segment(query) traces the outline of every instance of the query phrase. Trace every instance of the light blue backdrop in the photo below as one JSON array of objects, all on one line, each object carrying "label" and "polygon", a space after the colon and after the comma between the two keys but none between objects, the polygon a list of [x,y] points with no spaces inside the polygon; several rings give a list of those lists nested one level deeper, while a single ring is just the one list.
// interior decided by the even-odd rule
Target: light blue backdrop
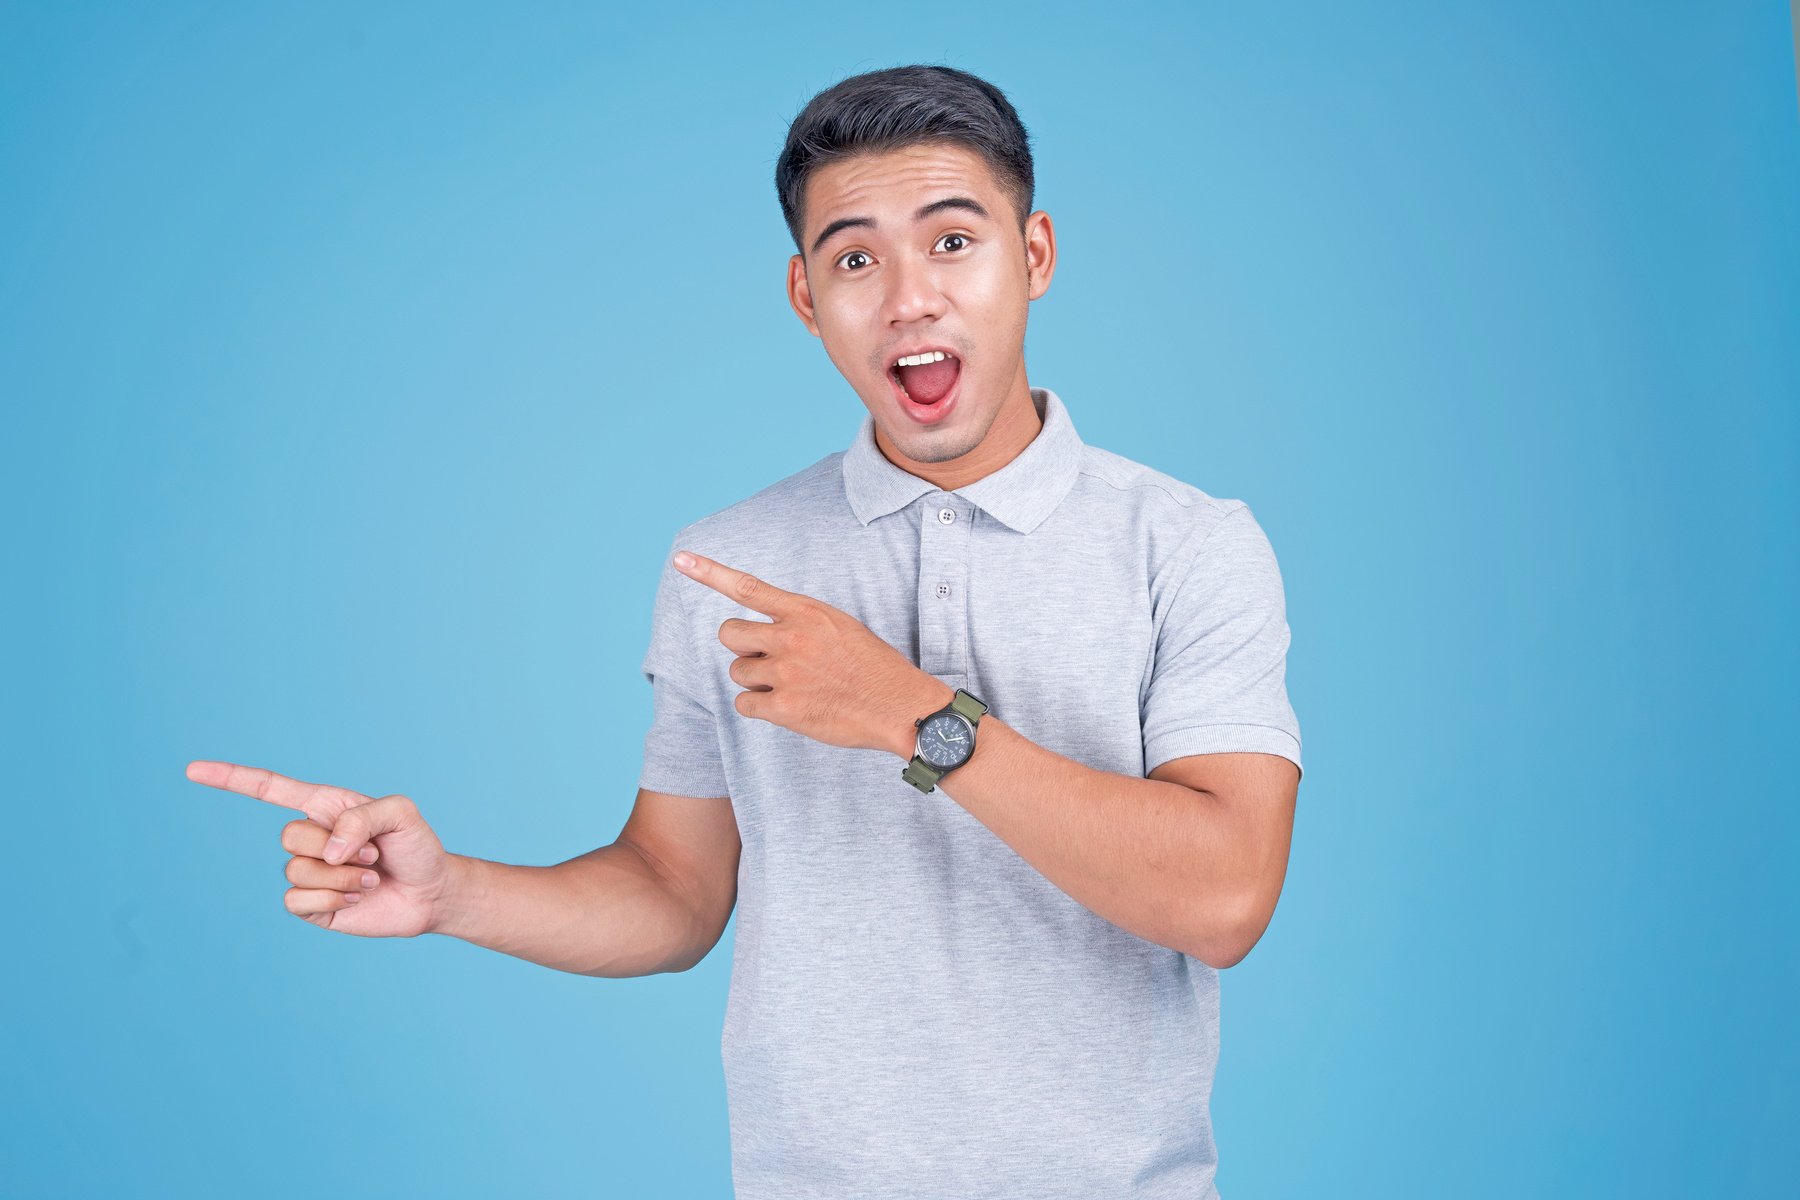
[{"label": "light blue backdrop", "polygon": [[330,934],[284,912],[283,811],[186,781],[189,758],[225,758],[416,801],[452,850],[516,863],[556,863],[613,840],[631,805],[651,696],[638,671],[660,559],[676,529],[846,445],[864,410],[782,297],[787,244],[771,181],[786,122],[813,92],[852,72],[919,60],[969,68],[1007,89],[1035,137],[1039,197],[1059,230],[1059,271],[1028,332],[1029,378],[1062,394],[1086,439],[1253,506],[1283,565],[1293,638],[1288,677],[1308,760],[1285,895],[1262,944],[1224,977],[1223,1052],[1213,1101],[1228,1197],[1775,1195],[1789,1184],[1796,1099],[1795,793],[1780,756],[1793,737],[1800,385],[1800,116],[1787,5],[1753,4],[1105,5],[711,6],[622,18],[609,6],[7,4],[0,12],[0,392],[4,393],[7,949],[0,1190],[5,1196],[726,1196],[731,1182],[719,1039],[731,938],[692,973],[618,982],[562,974],[443,938],[374,942]]}]

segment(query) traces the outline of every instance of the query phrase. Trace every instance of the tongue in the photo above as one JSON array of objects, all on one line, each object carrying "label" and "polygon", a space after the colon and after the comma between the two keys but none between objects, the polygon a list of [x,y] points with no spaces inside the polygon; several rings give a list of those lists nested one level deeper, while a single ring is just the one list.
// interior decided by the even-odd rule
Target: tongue
[{"label": "tongue", "polygon": [[951,389],[957,379],[960,361],[951,357],[917,366],[900,366],[898,372],[902,384],[910,398],[916,403],[931,404],[941,400]]}]

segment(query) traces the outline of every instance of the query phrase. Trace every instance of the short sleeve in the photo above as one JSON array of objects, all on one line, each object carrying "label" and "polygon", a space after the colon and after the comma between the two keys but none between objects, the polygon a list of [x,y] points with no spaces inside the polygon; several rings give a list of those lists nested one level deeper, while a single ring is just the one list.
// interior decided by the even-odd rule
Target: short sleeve
[{"label": "short sleeve", "polygon": [[673,545],[665,559],[653,606],[649,644],[640,670],[652,687],[652,720],[644,742],[644,757],[637,786],[647,790],[693,797],[723,797],[728,795],[718,729],[695,666],[694,640],[682,593],[686,586],[699,586],[672,566]]},{"label": "short sleeve", "polygon": [[1223,752],[1261,752],[1281,755],[1301,767],[1299,727],[1284,686],[1286,655],[1290,640],[1282,581],[1272,547],[1247,506],[1239,504],[1208,529],[1196,532],[1199,543],[1185,567],[1174,561],[1174,587],[1163,594],[1156,623],[1155,653],[1142,714],[1146,774],[1169,760],[1190,755]]}]

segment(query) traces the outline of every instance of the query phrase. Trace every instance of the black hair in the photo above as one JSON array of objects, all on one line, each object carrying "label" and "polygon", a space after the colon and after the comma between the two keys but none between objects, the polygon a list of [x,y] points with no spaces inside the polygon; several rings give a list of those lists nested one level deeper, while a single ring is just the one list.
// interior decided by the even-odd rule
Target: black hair
[{"label": "black hair", "polygon": [[1003,91],[977,76],[953,67],[921,64],[886,68],[852,76],[816,94],[792,121],[774,175],[783,216],[797,250],[803,253],[805,183],[821,166],[859,154],[885,152],[931,141],[954,141],[977,153],[987,164],[1016,208],[1021,233],[1033,205],[1034,173],[1028,133]]}]

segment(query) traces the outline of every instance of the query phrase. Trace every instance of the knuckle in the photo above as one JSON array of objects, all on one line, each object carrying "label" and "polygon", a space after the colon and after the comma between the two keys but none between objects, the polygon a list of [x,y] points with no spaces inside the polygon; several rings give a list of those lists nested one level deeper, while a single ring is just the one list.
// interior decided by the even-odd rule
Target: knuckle
[{"label": "knuckle", "polygon": [[329,802],[322,806],[324,812],[329,813],[333,807],[341,811],[365,802],[368,798],[351,789],[333,786],[321,789],[322,797]]}]

